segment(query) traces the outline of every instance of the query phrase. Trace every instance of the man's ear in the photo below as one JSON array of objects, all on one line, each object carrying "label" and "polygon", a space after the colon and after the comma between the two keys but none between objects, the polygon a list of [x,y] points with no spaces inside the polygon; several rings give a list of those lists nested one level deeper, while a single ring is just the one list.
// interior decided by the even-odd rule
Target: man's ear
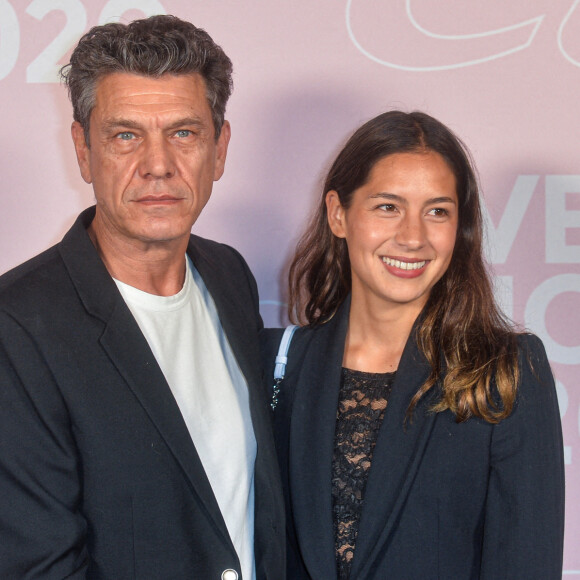
[{"label": "man's ear", "polygon": [[71,127],[71,132],[81,176],[86,183],[92,183],[92,179],[90,165],[90,151],[85,139],[84,131],[80,123],[74,120]]},{"label": "man's ear", "polygon": [[329,226],[334,235],[340,238],[346,238],[345,211],[341,204],[337,191],[331,190],[326,195],[325,199],[327,210],[327,218]]},{"label": "man's ear", "polygon": [[218,181],[224,173],[225,164],[229,142],[231,135],[231,129],[230,124],[226,119],[222,126],[219,138],[216,143],[216,155],[214,173],[214,181]]}]

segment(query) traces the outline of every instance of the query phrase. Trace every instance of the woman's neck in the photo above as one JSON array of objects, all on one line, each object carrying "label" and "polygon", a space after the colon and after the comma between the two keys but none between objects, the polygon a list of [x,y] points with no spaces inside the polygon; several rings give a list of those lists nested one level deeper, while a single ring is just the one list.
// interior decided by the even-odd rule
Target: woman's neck
[{"label": "woman's neck", "polygon": [[380,373],[395,371],[399,364],[400,359],[414,323],[422,308],[417,305],[404,304],[400,305],[370,304],[364,300],[359,299],[356,292],[353,292],[349,317],[349,324],[346,339],[343,366],[355,370]]}]

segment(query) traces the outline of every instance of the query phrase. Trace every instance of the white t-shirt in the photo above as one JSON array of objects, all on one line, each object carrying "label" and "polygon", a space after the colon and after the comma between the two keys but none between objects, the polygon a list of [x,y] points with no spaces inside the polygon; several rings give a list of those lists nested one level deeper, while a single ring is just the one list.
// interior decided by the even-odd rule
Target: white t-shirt
[{"label": "white t-shirt", "polygon": [[244,579],[255,579],[255,568],[253,542],[254,530],[254,491],[253,476],[257,448],[251,421],[247,383],[240,370],[221,325],[214,302],[198,272],[187,257],[187,268],[184,286],[178,294],[167,297],[149,294],[116,280],[116,284],[145,337],[169,385],[181,412],[212,488],[240,562]]}]

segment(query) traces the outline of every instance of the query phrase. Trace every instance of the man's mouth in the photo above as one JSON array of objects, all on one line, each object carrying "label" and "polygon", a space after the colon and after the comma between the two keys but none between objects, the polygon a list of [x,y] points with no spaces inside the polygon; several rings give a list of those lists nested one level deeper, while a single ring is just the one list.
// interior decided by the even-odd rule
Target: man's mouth
[{"label": "man's mouth", "polygon": [[146,195],[133,200],[139,204],[148,205],[171,205],[184,200],[182,198],[169,194],[161,194],[159,195]]}]

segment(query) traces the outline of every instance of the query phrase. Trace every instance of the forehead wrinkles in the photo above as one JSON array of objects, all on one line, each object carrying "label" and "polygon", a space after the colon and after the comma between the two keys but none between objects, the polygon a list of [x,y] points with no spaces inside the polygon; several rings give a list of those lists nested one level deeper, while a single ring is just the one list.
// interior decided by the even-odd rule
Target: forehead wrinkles
[{"label": "forehead wrinkles", "polygon": [[104,77],[97,86],[96,95],[96,106],[104,110],[110,110],[117,107],[128,108],[149,112],[153,109],[164,110],[173,110],[178,107],[194,110],[201,114],[211,114],[203,81],[193,76],[173,76],[165,78],[155,79],[127,74],[114,74]]},{"label": "forehead wrinkles", "polygon": [[167,93],[163,91],[152,92],[144,90],[133,92],[122,91],[118,93],[110,91],[110,99],[105,89],[97,100],[92,119],[97,122],[95,126],[106,132],[114,132],[120,128],[133,129],[162,129],[193,128],[203,134],[212,132],[213,124],[210,110],[204,101],[200,103],[193,98],[191,93],[186,95]]},{"label": "forehead wrinkles", "polygon": [[162,93],[120,94],[113,94],[110,96],[103,94],[99,100],[99,94],[97,97],[96,107],[106,112],[109,112],[118,109],[129,111],[133,110],[138,113],[157,114],[170,113],[178,111],[185,112],[191,114],[195,111],[199,114],[204,112],[205,107],[185,96]]}]

